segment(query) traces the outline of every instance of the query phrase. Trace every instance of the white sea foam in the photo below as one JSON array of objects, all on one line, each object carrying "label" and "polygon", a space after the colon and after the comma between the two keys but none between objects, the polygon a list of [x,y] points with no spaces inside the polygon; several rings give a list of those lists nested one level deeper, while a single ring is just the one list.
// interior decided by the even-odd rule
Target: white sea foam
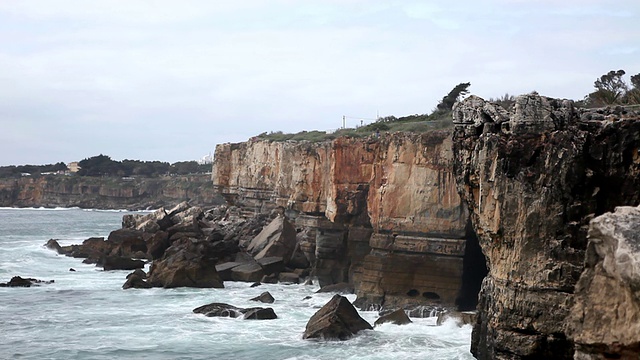
[{"label": "white sea foam", "polygon": [[[117,228],[121,221],[121,213],[73,211],[64,213],[5,211],[0,219],[0,281],[4,282],[14,275],[33,277],[44,280],[56,280],[53,284],[29,288],[0,288],[0,307],[3,339],[0,343],[0,358],[51,359],[287,359],[472,359],[469,349],[471,327],[458,328],[452,321],[436,328],[434,319],[412,319],[413,323],[403,326],[384,324],[371,331],[365,331],[345,342],[302,341],[302,334],[309,318],[331,298],[333,294],[315,293],[318,286],[265,284],[252,289],[248,283],[225,282],[225,289],[121,289],[128,271],[103,271],[93,265],[82,264],[81,260],[58,255],[42,246],[52,232],[59,235],[70,234],[63,242],[78,238],[85,238]],[[278,316],[275,320],[254,321],[225,318],[209,318],[192,312],[193,308],[212,302],[223,302],[241,307],[268,306],[273,308]],[[276,300],[273,304],[262,304],[248,300],[268,290]],[[376,312],[360,312],[363,317],[372,324],[377,317]]]},{"label": "white sea foam", "polygon": [[76,210],[81,209],[78,207],[0,207],[0,210],[23,211],[61,211]]}]

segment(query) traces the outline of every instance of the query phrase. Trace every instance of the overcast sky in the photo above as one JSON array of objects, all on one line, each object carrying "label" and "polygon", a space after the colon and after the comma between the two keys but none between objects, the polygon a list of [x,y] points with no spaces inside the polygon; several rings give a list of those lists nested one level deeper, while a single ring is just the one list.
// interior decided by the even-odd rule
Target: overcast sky
[{"label": "overcast sky", "polygon": [[130,159],[174,161],[195,160],[213,151],[217,143],[242,141],[263,132],[338,129],[343,115],[349,116],[347,126],[359,124],[358,118],[429,113],[443,96],[458,83],[471,82],[470,92],[486,98],[537,91],[546,96],[579,99],[592,90],[594,80],[610,70],[624,69],[628,75],[640,73],[640,0],[601,0],[385,1],[367,0],[301,1],[285,0],[202,1],[192,0],[91,0],[0,0],[0,165],[69,162],[104,153],[116,160]]}]

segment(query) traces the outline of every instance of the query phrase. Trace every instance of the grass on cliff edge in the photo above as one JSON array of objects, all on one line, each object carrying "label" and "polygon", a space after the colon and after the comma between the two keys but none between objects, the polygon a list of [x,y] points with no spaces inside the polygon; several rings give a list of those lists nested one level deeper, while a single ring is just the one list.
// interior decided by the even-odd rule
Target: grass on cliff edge
[{"label": "grass on cliff edge", "polygon": [[362,127],[341,129],[330,133],[316,130],[310,131],[302,131],[294,134],[284,133],[281,131],[259,134],[256,138],[272,141],[302,141],[319,142],[327,140],[332,140],[339,137],[345,137],[362,138],[373,135],[376,131],[385,132],[403,132],[420,133],[453,127],[451,111],[445,113],[436,113],[429,115],[415,115],[399,118],[392,117],[382,118],[377,121]]}]

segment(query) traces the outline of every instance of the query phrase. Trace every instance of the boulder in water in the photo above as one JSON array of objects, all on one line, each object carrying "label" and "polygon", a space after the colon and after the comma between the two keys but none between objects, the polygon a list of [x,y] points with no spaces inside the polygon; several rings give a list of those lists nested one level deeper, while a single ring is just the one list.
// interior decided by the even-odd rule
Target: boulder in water
[{"label": "boulder in water", "polygon": [[196,313],[203,314],[208,317],[229,317],[234,318],[243,316],[243,319],[250,320],[257,320],[276,319],[277,316],[272,308],[262,308],[258,307],[245,309],[236,307],[232,305],[224,303],[213,303],[204,305],[194,309],[193,312]]},{"label": "boulder in water", "polygon": [[243,319],[248,320],[268,320],[277,318],[275,311],[271,308],[264,308],[259,307],[255,308],[244,309],[244,314]]},{"label": "boulder in water", "polygon": [[372,329],[371,325],[366,321],[360,317],[357,311],[346,297],[335,294],[332,299],[310,318],[303,335],[303,339],[318,338],[326,340],[344,340],[348,339],[361,330]]},{"label": "boulder in water", "polygon": [[275,300],[271,294],[267,291],[268,292],[264,292],[258,296],[251,299],[249,300],[254,301],[258,301],[264,303],[273,303]]},{"label": "boulder in water", "polygon": [[148,281],[152,286],[168,288],[181,287],[214,288],[224,288],[223,283],[218,274],[215,267],[215,259],[211,259],[198,252],[195,244],[193,249],[186,244],[178,244],[168,249],[163,258],[154,262],[150,270],[148,277]]},{"label": "boulder in water", "polygon": [[129,274],[127,277],[127,281],[123,284],[122,288],[124,289],[135,288],[151,288],[152,286],[148,283],[138,274],[134,272],[134,273]]},{"label": "boulder in water", "polygon": [[23,278],[19,276],[13,276],[9,282],[5,283],[0,283],[0,287],[30,287],[35,285],[48,284],[54,283],[54,280],[45,281],[32,278]]},{"label": "boulder in water", "polygon": [[243,309],[224,303],[212,303],[198,307],[193,310],[194,313],[202,314],[208,317],[228,317],[235,318],[244,314],[240,311]]},{"label": "boulder in water", "polygon": [[403,309],[399,309],[388,314],[387,314],[380,317],[375,321],[374,326],[377,326],[386,323],[390,322],[397,325],[402,325],[412,323],[412,322],[407,315]]}]

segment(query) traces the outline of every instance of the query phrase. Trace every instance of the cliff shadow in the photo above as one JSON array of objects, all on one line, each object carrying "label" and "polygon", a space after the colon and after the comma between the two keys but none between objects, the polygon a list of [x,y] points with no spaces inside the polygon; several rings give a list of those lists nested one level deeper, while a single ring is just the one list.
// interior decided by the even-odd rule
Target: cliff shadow
[{"label": "cliff shadow", "polygon": [[460,311],[466,311],[475,310],[478,303],[478,296],[483,280],[488,273],[485,256],[482,252],[478,239],[469,220],[465,228],[466,234],[466,242],[465,253],[463,259],[463,267],[462,284],[459,296],[456,300],[456,305]]}]

